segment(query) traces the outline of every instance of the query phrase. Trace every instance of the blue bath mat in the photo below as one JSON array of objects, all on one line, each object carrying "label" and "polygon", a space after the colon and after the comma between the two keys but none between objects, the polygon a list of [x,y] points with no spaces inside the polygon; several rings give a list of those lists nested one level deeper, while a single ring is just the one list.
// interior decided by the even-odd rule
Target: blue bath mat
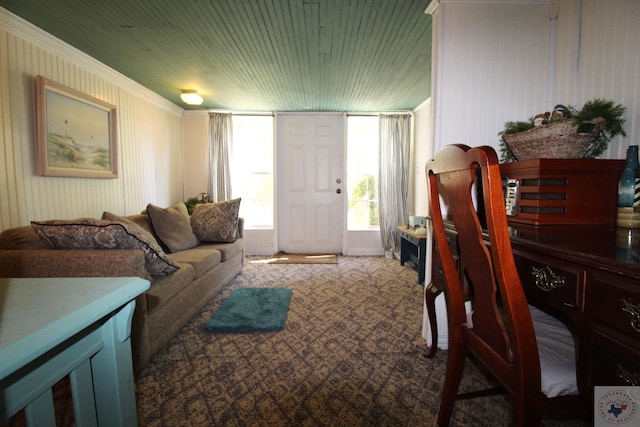
[{"label": "blue bath mat", "polygon": [[281,329],[286,321],[292,290],[288,288],[241,288],[234,290],[224,302],[212,315],[205,325],[206,330],[213,333],[228,332],[251,332],[274,331]]}]

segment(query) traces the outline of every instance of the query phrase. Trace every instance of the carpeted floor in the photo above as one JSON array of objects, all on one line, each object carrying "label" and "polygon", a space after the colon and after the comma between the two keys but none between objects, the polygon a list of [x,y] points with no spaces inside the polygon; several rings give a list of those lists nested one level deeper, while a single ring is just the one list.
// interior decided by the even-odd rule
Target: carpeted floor
[{"label": "carpeted floor", "polygon": [[[446,363],[446,353],[440,350],[434,359],[423,358],[424,346],[421,336],[423,286],[417,284],[417,273],[413,269],[399,266],[399,261],[380,257],[339,257],[339,264],[296,264],[276,265],[256,262],[266,257],[248,257],[244,270],[191,321],[165,348],[155,355],[136,380],[136,391],[139,425],[157,427],[194,426],[434,426]],[[203,325],[234,289],[242,287],[270,287],[286,286],[293,290],[286,324],[282,330],[274,332],[242,334],[210,334]],[[457,402],[451,422],[452,426],[497,427],[510,425],[511,407],[506,396],[491,396]],[[472,363],[467,363],[462,389],[467,391],[491,385]],[[545,420],[545,426],[586,426],[591,424],[580,420]],[[73,425],[64,414],[60,426]]]},{"label": "carpeted floor", "polygon": [[[421,334],[423,287],[416,284],[417,274],[413,269],[400,266],[397,260],[375,257],[339,257],[339,265],[277,265],[254,263],[261,257],[249,257],[245,270],[219,295],[164,349],[153,358],[136,382],[139,421],[141,426],[434,426],[446,361],[446,353],[441,351],[431,360],[423,357],[424,345]],[[287,322],[282,331],[256,334],[209,334],[203,330],[203,324],[234,288],[249,286],[286,286],[293,290]],[[511,407],[505,395],[457,402],[451,424],[457,426],[510,426]],[[490,383],[468,362],[463,386],[467,391]],[[577,420],[545,420],[545,425],[585,426],[590,424]]]}]

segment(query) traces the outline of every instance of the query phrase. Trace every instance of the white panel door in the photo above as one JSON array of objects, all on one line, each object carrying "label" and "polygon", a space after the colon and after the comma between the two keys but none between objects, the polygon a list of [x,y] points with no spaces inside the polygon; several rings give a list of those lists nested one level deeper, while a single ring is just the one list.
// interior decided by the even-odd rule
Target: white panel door
[{"label": "white panel door", "polygon": [[345,114],[305,114],[286,113],[278,115],[277,127],[278,165],[278,214],[278,250],[291,253],[342,253],[343,219],[343,196],[342,192],[345,118]]}]

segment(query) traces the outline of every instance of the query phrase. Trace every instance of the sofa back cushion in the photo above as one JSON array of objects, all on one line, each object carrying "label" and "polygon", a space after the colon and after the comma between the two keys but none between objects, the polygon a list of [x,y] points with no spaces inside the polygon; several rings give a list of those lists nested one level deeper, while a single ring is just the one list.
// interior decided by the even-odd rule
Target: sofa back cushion
[{"label": "sofa back cushion", "polygon": [[50,244],[51,248],[60,249],[137,249],[143,251],[145,258],[145,267],[151,276],[163,276],[174,273],[180,266],[168,257],[149,233],[132,223],[85,218],[71,220],[33,221],[32,226],[36,233]]},{"label": "sofa back cushion", "polygon": [[199,204],[195,206],[191,219],[191,224],[194,232],[200,242],[223,242],[230,243],[235,241],[238,237],[238,233],[239,210],[241,199],[236,199],[214,203]]},{"label": "sofa back cushion", "polygon": [[142,213],[133,215],[123,216],[117,215],[107,211],[104,211],[102,217],[103,220],[115,221],[122,222],[128,224],[132,223],[141,228],[153,236],[158,244],[158,237],[155,235],[148,216],[146,211]]},{"label": "sofa back cushion", "polygon": [[168,208],[162,208],[152,204],[147,205],[147,213],[151,221],[152,227],[159,239],[161,244],[169,253],[173,253],[195,247],[199,244],[198,239],[192,229],[190,217],[186,205],[182,202],[180,202]]}]

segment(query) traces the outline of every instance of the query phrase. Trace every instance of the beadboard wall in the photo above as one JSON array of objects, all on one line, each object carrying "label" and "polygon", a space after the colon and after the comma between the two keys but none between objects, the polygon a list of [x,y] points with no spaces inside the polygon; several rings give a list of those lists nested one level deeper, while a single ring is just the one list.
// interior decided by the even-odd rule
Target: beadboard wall
[{"label": "beadboard wall", "polygon": [[[613,159],[626,157],[627,146],[640,144],[640,68],[640,2],[636,0],[609,0],[605,2],[597,0],[583,0],[581,9],[575,5],[581,19],[578,23],[582,29],[574,64],[577,71],[575,75],[575,104],[580,105],[593,98],[598,97],[615,100],[626,107],[626,118],[625,129],[628,137],[613,140],[605,157]],[[572,10],[568,9],[566,14],[569,19]],[[574,1],[576,5],[580,2]]]},{"label": "beadboard wall", "polygon": [[558,103],[581,107],[585,102],[594,98],[610,99],[626,107],[626,138],[619,137],[612,142],[604,158],[625,158],[627,145],[637,144],[640,138],[637,128],[640,123],[640,25],[640,2],[636,0],[514,0],[433,0],[430,8],[437,4],[433,13],[432,88],[434,115],[434,149],[453,143],[464,143],[470,145],[490,145],[498,149],[500,144],[499,134],[506,121],[526,120],[537,113],[549,111]]},{"label": "beadboard wall", "polygon": [[[149,202],[162,206],[167,206],[183,199],[182,109],[88,56],[1,8],[0,9],[0,230],[22,225],[28,225],[30,220],[67,219],[81,217],[98,217],[106,210],[119,214],[139,213]],[[117,110],[118,167],[120,176],[116,179],[98,179],[37,176],[36,168],[35,79],[38,74],[59,83],[115,105]]]}]

